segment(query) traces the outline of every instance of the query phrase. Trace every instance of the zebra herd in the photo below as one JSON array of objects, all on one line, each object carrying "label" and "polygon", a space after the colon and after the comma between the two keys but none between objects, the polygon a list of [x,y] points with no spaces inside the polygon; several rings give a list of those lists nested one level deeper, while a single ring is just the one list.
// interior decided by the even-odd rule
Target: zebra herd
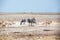
[{"label": "zebra herd", "polygon": [[0,27],[4,27],[15,26],[17,25],[18,26],[26,24],[26,21],[29,25],[30,26],[34,26],[35,23],[36,25],[36,19],[34,18],[29,18],[27,19],[21,19],[21,21],[17,23],[18,22],[13,22],[9,21],[5,22],[7,21],[1,21],[0,23]]},{"label": "zebra herd", "polygon": [[[27,19],[22,19],[20,23],[20,25],[25,24],[27,22],[28,22],[30,26],[35,26],[32,24],[36,24],[37,22],[35,18],[30,18],[32,19],[29,18]],[[47,26],[51,24],[52,22],[52,20],[46,20],[42,23],[40,23],[44,25],[45,24]]]},{"label": "zebra herd", "polygon": [[36,24],[36,19],[34,18],[30,18],[32,19],[29,18],[27,19],[22,19],[20,23],[20,25],[25,24],[27,21],[29,24],[29,25],[33,26],[33,24]]},{"label": "zebra herd", "polygon": [[[0,23],[0,27],[4,27],[13,26],[20,26],[26,24],[26,23],[30,26],[35,26],[36,23],[37,25],[37,23],[36,19],[34,18],[27,18],[25,19],[26,18],[22,19],[18,22],[11,22],[7,21],[9,22],[1,21]],[[40,22],[39,22],[38,25],[43,25],[42,24],[44,25],[46,25],[46,26],[51,24],[52,22],[52,20],[47,20],[43,22]],[[39,24],[40,23],[41,23],[41,24]]]}]

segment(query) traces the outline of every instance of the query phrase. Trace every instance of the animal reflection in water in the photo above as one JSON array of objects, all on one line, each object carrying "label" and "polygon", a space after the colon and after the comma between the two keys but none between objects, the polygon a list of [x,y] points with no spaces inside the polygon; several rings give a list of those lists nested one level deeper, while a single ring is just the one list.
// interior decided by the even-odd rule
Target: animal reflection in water
[{"label": "animal reflection in water", "polygon": [[32,24],[36,24],[36,19],[34,18],[30,18],[32,19],[29,18],[27,19],[22,19],[20,23],[20,25],[25,24],[27,22],[28,22],[30,26],[35,26]]}]

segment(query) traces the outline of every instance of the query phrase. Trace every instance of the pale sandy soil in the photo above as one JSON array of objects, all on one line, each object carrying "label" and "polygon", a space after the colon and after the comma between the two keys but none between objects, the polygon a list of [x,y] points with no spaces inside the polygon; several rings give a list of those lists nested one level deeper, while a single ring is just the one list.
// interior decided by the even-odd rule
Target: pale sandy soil
[{"label": "pale sandy soil", "polygon": [[60,40],[60,36],[26,36],[14,35],[8,35],[10,36],[6,35],[2,36],[1,34],[0,39],[1,40]]},{"label": "pale sandy soil", "polygon": [[[60,39],[59,37],[60,37],[60,36],[57,36],[57,35],[60,35],[60,32],[59,31],[60,31],[60,17],[59,17],[60,15],[39,15],[39,14],[20,14],[18,15],[18,14],[14,14],[13,16],[11,13],[10,15],[7,14],[7,15],[0,15],[0,40],[59,40]],[[35,26],[29,26],[29,24],[26,22],[26,24],[25,25],[21,25],[19,24],[22,19],[34,18],[33,17],[36,18],[36,21],[38,23],[34,24]],[[3,27],[2,25],[7,25]],[[27,36],[24,36],[24,35],[27,35]],[[31,35],[34,35],[34,36],[31,36]],[[10,24],[12,24],[11,26]],[[16,34],[14,32],[16,32]],[[19,35],[17,35],[19,33]],[[48,23],[49,22],[49,24]],[[44,36],[44,35],[46,35]],[[52,22],[51,21],[52,21]],[[50,22],[51,22],[51,23]],[[47,31],[46,30],[47,30]],[[22,35],[23,35],[23,36]],[[29,35],[29,36],[28,36]]]}]

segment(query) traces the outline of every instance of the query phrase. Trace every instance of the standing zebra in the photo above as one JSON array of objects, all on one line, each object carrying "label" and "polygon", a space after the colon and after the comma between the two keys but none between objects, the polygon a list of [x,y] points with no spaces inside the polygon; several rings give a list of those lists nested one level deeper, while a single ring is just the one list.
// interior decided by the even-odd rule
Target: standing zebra
[{"label": "standing zebra", "polygon": [[26,20],[27,19],[22,19],[20,23],[20,25],[25,24]]},{"label": "standing zebra", "polygon": [[33,24],[36,23],[36,19],[34,18],[30,19],[27,19],[27,20],[29,24],[29,25],[34,26]]}]

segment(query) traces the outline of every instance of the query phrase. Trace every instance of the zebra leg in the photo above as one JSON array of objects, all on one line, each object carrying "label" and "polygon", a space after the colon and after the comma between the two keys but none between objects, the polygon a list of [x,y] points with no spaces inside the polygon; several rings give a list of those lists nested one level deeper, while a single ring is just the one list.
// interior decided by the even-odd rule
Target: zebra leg
[{"label": "zebra leg", "polygon": [[25,25],[25,22],[24,23]]},{"label": "zebra leg", "polygon": [[19,24],[22,25],[22,22]]}]

